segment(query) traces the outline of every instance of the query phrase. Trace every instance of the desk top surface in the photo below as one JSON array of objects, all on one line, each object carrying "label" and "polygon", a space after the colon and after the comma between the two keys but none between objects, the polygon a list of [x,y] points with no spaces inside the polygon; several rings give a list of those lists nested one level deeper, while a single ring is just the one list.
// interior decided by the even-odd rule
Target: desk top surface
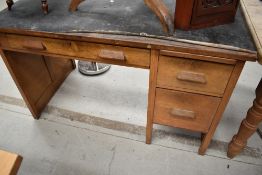
[{"label": "desk top surface", "polygon": [[[48,0],[49,6],[49,13],[45,16],[41,9],[41,0],[20,0],[14,4],[11,12],[6,9],[0,12],[0,29],[13,29],[30,30],[40,32],[65,33],[104,33],[133,36],[144,36],[154,38],[160,38],[164,40],[182,39],[228,45],[251,50],[255,50],[253,42],[248,29],[239,9],[235,22],[231,24],[223,25],[206,29],[187,31],[176,30],[172,37],[168,36],[164,32],[158,19],[150,9],[144,4],[143,0],[116,0],[112,3],[108,0],[88,0],[80,4],[78,11],[72,13],[68,11],[70,0]],[[175,1],[171,0],[164,0],[174,15]]]}]

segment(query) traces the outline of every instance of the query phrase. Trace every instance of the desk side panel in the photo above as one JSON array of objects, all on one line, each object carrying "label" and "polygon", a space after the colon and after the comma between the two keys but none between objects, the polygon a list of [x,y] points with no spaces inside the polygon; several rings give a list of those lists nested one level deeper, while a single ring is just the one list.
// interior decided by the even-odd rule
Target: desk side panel
[{"label": "desk side panel", "polygon": [[1,54],[8,69],[11,75],[24,99],[34,118],[38,119],[40,116],[42,111],[45,107],[56,91],[68,75],[75,67],[73,60],[68,59],[64,60],[59,59],[52,57],[48,57],[39,55],[9,51],[1,51]]}]

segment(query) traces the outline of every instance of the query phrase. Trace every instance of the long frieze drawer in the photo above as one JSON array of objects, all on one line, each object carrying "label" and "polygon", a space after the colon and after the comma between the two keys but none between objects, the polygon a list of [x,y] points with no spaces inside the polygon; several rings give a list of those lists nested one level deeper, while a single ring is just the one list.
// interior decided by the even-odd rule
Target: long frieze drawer
[{"label": "long frieze drawer", "polygon": [[221,99],[217,97],[215,97],[184,92],[169,90],[157,88],[156,93],[155,107],[154,114],[154,123],[186,129],[205,133],[207,132],[214,116],[220,103]]},{"label": "long frieze drawer", "polygon": [[205,61],[196,60],[173,57],[164,56],[160,56],[159,60],[159,64],[157,80],[157,87],[165,88],[170,89],[176,89],[188,91],[198,92],[203,94],[207,94],[221,97],[224,92],[234,67],[234,65],[230,65]]},{"label": "long frieze drawer", "polygon": [[90,43],[86,42],[74,41],[56,39],[35,37],[24,36],[14,35],[1,35],[0,38],[1,44],[4,47],[29,51],[36,51],[40,53],[44,53],[53,54],[72,57],[84,58],[97,61],[114,62],[118,63],[122,65],[128,65],[141,67],[148,68],[150,61],[150,50],[144,49],[126,47],[118,46],[103,44]]}]

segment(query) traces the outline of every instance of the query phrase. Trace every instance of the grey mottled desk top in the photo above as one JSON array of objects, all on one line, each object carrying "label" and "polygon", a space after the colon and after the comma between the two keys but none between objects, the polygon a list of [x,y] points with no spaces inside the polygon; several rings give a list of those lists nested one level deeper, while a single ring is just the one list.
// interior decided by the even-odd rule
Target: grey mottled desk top
[{"label": "grey mottled desk top", "polygon": [[[108,0],[87,0],[80,5],[78,11],[72,13],[68,11],[70,0],[48,0],[49,6],[49,13],[45,16],[41,9],[41,0],[20,0],[13,5],[12,11],[4,10],[0,12],[0,29],[11,28],[36,31],[40,32],[71,33],[83,32],[106,33],[114,33],[126,35],[141,35],[151,37],[160,37],[164,39],[169,39],[162,29],[162,27],[157,17],[148,9],[143,0],[115,0],[113,4]],[[239,9],[235,22],[231,24],[214,27],[206,29],[187,31],[176,30],[172,38],[176,38],[183,39],[229,45],[250,50],[255,50],[250,34]],[[173,14],[175,7],[175,0],[165,0]]]}]

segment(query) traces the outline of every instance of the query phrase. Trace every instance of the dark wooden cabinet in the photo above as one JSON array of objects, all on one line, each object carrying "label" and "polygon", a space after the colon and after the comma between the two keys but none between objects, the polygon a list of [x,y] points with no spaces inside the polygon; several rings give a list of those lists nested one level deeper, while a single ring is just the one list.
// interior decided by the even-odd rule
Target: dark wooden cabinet
[{"label": "dark wooden cabinet", "polygon": [[208,27],[234,22],[235,15],[238,7],[239,1],[240,0],[177,0],[176,6],[175,19],[175,24],[176,28],[181,29],[187,30],[190,29],[196,29]]}]

